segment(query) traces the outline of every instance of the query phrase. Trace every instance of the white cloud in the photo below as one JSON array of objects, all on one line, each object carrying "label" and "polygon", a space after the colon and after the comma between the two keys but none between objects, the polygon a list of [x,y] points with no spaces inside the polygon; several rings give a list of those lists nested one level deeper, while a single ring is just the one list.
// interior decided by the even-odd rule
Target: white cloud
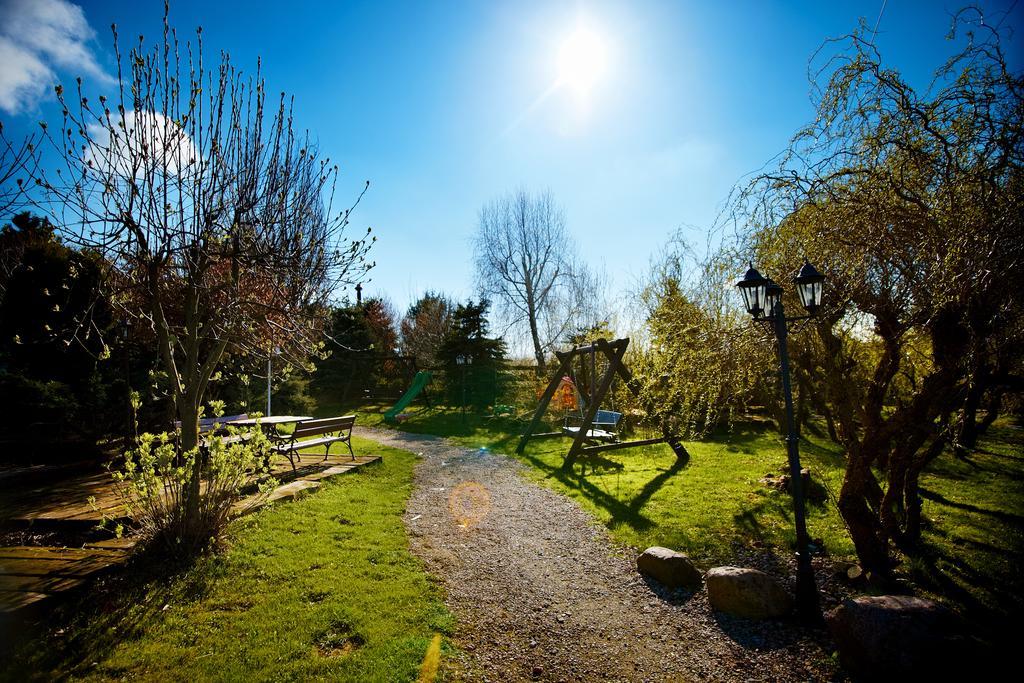
[{"label": "white cloud", "polygon": [[90,125],[88,131],[91,144],[83,159],[102,174],[115,174],[125,178],[140,177],[154,173],[160,175],[184,175],[197,169],[201,159],[200,154],[189,135],[175,122],[159,112],[128,110],[123,116],[111,116],[110,127],[98,124]]},{"label": "white cloud", "polygon": [[15,114],[27,107],[23,106],[30,102],[36,102],[44,95],[48,84],[53,78],[53,72],[33,53],[22,49],[6,37],[0,34],[0,108],[8,113]]},{"label": "white cloud", "polygon": [[33,109],[57,81],[54,68],[71,70],[74,74],[91,78],[109,84],[114,80],[98,63],[89,46],[95,35],[87,21],[81,7],[65,0],[0,0],[0,108],[12,115]]}]

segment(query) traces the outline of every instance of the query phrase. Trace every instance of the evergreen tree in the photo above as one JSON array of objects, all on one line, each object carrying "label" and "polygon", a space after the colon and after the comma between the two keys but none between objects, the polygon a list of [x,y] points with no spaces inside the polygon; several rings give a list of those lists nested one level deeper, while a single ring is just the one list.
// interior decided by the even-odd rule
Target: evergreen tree
[{"label": "evergreen tree", "polygon": [[458,305],[454,313],[452,327],[438,352],[438,359],[445,371],[446,380],[444,384],[451,405],[465,405],[482,408],[495,403],[506,381],[505,370],[506,345],[503,339],[488,337],[489,325],[487,314],[490,304],[489,300],[481,299],[478,303],[470,299],[467,303]]}]

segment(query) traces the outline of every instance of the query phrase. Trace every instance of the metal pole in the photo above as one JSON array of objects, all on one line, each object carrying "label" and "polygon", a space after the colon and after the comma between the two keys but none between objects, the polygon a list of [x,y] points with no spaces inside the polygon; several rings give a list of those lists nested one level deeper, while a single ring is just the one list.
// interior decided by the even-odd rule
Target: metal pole
[{"label": "metal pole", "polygon": [[821,620],[821,615],[817,590],[809,550],[809,539],[806,527],[805,502],[799,455],[799,437],[794,414],[789,367],[786,320],[781,297],[773,313],[775,333],[779,344],[780,371],[785,404],[787,424],[787,445],[794,510],[797,546],[796,600],[798,613],[802,618],[809,620]]},{"label": "metal pole", "polygon": [[272,364],[272,352],[268,352],[267,367],[267,381],[266,404],[266,411],[265,416],[271,416],[271,386]]}]

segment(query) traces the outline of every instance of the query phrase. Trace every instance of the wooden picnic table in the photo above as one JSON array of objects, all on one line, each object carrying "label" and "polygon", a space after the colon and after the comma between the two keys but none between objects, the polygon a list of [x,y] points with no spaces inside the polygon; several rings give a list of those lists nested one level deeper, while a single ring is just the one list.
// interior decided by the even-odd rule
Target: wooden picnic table
[{"label": "wooden picnic table", "polygon": [[281,434],[277,428],[282,425],[297,424],[314,418],[308,416],[277,415],[258,418],[247,418],[227,421],[224,425],[243,428],[253,428],[258,426],[267,436],[272,443],[278,443],[287,438],[286,436]]},{"label": "wooden picnic table", "polygon": [[282,415],[278,416],[270,416],[258,418],[249,418],[229,421],[224,424],[239,427],[270,426],[276,426],[295,423],[313,419],[311,416],[301,416]]}]

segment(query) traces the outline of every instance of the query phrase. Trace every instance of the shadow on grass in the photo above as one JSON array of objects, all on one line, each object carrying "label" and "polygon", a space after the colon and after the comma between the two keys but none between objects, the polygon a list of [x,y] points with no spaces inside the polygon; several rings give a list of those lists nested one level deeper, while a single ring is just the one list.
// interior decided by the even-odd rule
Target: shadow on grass
[{"label": "shadow on grass", "polygon": [[[606,458],[596,457],[581,463],[581,471],[577,472],[545,463],[539,458],[526,452],[521,457],[549,478],[553,478],[570,490],[576,491],[611,514],[610,527],[625,524],[636,530],[650,529],[655,523],[640,512],[654,494],[686,466],[687,461],[677,460],[642,487],[638,494],[628,501],[622,500],[605,491],[586,478],[586,466],[591,467],[593,472],[600,470],[622,470],[624,465]],[[474,437],[495,451],[511,453],[518,443],[523,425],[515,419],[485,416],[469,413],[464,415],[457,411],[435,407],[422,409],[398,427],[403,431],[438,435],[463,439]],[[746,438],[751,441],[756,438],[756,432],[751,432]]]},{"label": "shadow on grass", "polygon": [[[991,576],[983,567],[973,565],[966,560],[941,548],[936,544],[922,543],[918,552],[911,562],[910,572],[915,583],[956,602],[960,606],[962,614],[977,634],[994,643],[1012,641],[1011,634],[1018,633],[1017,620],[1024,605],[1016,586],[993,581]],[[1021,558],[1019,552],[1013,559],[1016,564]],[[979,550],[983,553],[991,551]]]},{"label": "shadow on grass", "polygon": [[919,487],[919,492],[922,498],[956,508],[971,512],[990,516],[1011,525],[1014,525],[1019,527],[1024,526],[1024,516],[1008,512],[983,508],[969,503],[964,503],[951,500],[939,493],[926,489],[923,487]]},{"label": "shadow on grass", "polygon": [[779,517],[789,522],[791,518],[791,507],[788,495],[776,495],[764,489],[754,491],[759,500],[751,503],[745,502],[741,504],[740,511],[733,516],[736,526],[756,541],[765,543],[769,541],[765,526],[761,521],[766,515]]},{"label": "shadow on grass", "polygon": [[0,681],[47,680],[63,680],[87,675],[95,663],[106,660],[119,643],[138,638],[162,618],[168,606],[177,607],[201,599],[208,594],[216,557],[207,557],[173,563],[155,554],[140,553],[126,565],[70,593],[53,598],[59,605],[43,607],[19,622],[5,625],[7,644],[0,653],[8,663],[0,674]]},{"label": "shadow on grass", "polygon": [[583,473],[548,464],[528,453],[524,453],[521,457],[549,478],[553,478],[567,488],[578,492],[596,505],[610,513],[611,517],[608,523],[609,527],[625,524],[636,530],[648,530],[656,524],[640,512],[650,499],[669,479],[677,474],[685,467],[685,463],[677,460],[670,468],[661,472],[646,484],[639,493],[627,502],[619,499],[589,481]]}]

